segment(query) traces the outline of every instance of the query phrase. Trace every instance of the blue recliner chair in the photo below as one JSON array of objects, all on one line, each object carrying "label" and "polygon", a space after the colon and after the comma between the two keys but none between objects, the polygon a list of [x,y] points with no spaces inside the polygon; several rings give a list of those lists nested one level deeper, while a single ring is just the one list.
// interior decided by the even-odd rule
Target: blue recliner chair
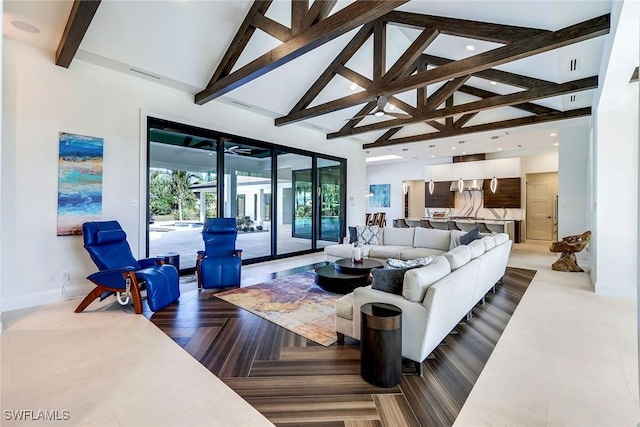
[{"label": "blue recliner chair", "polygon": [[240,286],[241,272],[241,258],[242,250],[236,249],[235,244],[237,236],[237,227],[235,218],[205,218],[202,234],[206,250],[198,252],[197,267],[198,287],[207,289],[211,288],[234,287]]},{"label": "blue recliner chair", "polygon": [[100,271],[86,277],[97,286],[83,300],[76,309],[76,313],[82,312],[91,302],[105,294],[130,292],[136,314],[142,314],[142,304],[140,292],[140,286],[143,281],[147,292],[147,300],[149,307],[152,311],[158,311],[177,300],[180,296],[178,272],[173,265],[163,264],[163,258],[152,258],[137,260],[133,257],[130,247],[126,240],[126,234],[117,221],[102,221],[83,223],[84,246],[87,250]]}]

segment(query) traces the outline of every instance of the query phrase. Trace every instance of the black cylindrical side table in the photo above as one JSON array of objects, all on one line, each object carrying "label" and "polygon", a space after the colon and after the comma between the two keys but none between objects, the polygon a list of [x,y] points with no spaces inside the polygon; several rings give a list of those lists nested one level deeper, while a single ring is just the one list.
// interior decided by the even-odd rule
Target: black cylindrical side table
[{"label": "black cylindrical side table", "polygon": [[158,253],[157,257],[164,258],[165,263],[168,264],[173,265],[178,271],[179,274],[180,270],[180,254],[177,252],[167,252],[159,254]]},{"label": "black cylindrical side table", "polygon": [[402,342],[401,319],[402,310],[394,305],[383,303],[368,303],[361,306],[361,341],[360,345],[361,355],[361,375],[364,380],[373,385],[380,387],[392,387],[397,385],[401,382],[402,372]]}]

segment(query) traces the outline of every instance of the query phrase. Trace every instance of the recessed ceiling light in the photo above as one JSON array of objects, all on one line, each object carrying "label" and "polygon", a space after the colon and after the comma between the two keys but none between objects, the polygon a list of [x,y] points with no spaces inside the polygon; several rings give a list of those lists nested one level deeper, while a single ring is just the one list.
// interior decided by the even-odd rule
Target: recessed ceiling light
[{"label": "recessed ceiling light", "polygon": [[502,147],[498,147],[497,149],[498,151],[502,151],[503,148]]},{"label": "recessed ceiling light", "polygon": [[469,51],[473,51],[475,50],[475,46],[470,44],[468,45],[466,45],[465,48]]},{"label": "recessed ceiling light", "polygon": [[429,157],[434,158],[435,158],[435,155],[432,155]]},{"label": "recessed ceiling light", "polygon": [[456,147],[454,146],[450,148],[453,150],[456,150]]},{"label": "recessed ceiling light", "polygon": [[492,85],[496,85],[498,84],[494,81],[490,81],[490,84]]},{"label": "recessed ceiling light", "polygon": [[396,107],[392,104],[389,104],[389,110],[391,111],[395,110]]},{"label": "recessed ceiling light", "polygon": [[466,151],[463,151],[462,154],[466,154]]},{"label": "recessed ceiling light", "polygon": [[553,144],[555,145],[553,146],[557,146],[560,144],[557,142]]},{"label": "recessed ceiling light", "polygon": [[356,83],[352,83],[350,86],[350,88],[353,92],[354,91],[357,89],[358,85]]},{"label": "recessed ceiling light", "polygon": [[408,148],[403,148],[402,151],[404,152],[408,151]]},{"label": "recessed ceiling light", "polygon": [[557,133],[551,133],[550,136],[552,137],[557,135]]},{"label": "recessed ceiling light", "polygon": [[11,23],[14,27],[20,30],[30,33],[37,34],[35,33],[40,33],[40,29],[33,25],[22,21],[16,20],[12,20]]}]

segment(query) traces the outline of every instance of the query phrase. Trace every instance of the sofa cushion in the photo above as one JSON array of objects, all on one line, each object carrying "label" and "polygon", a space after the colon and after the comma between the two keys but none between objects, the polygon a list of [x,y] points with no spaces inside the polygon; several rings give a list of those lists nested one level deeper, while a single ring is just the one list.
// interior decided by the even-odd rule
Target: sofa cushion
[{"label": "sofa cushion", "polygon": [[376,246],[372,246],[369,252],[369,257],[376,258],[384,259],[391,258],[400,258],[403,251],[411,248],[404,246],[383,246],[380,245]]},{"label": "sofa cushion", "polygon": [[421,302],[424,298],[428,288],[433,284],[451,272],[450,263],[442,256],[437,256],[428,266],[411,269],[405,273],[403,284],[403,290],[402,295],[408,300],[416,302]]},{"label": "sofa cushion", "polygon": [[432,262],[434,255],[429,256],[417,258],[409,260],[405,260],[392,258],[387,259],[386,264],[386,268],[412,268],[425,266]]},{"label": "sofa cushion", "polygon": [[502,244],[509,240],[509,235],[505,233],[498,233],[492,236],[495,241],[496,245],[497,246]]},{"label": "sofa cushion", "polygon": [[485,252],[485,243],[480,240],[475,240],[473,241],[467,245],[469,248],[471,252],[471,259],[475,259],[481,255]]},{"label": "sofa cushion", "polygon": [[466,234],[466,232],[459,230],[451,230],[450,233],[450,242],[448,250],[450,250],[460,245],[460,237]]},{"label": "sofa cushion", "polygon": [[496,246],[496,242],[494,238],[491,236],[486,236],[481,239],[481,240],[485,245],[485,251],[488,251],[492,249]]},{"label": "sofa cushion", "polygon": [[415,228],[388,228],[385,233],[384,245],[407,246],[413,246],[414,238]]},{"label": "sofa cushion", "polygon": [[416,248],[423,248],[438,249],[446,252],[449,248],[450,242],[450,232],[447,230],[431,229],[420,227],[415,228],[415,235],[413,245]]},{"label": "sofa cushion", "polygon": [[[334,245],[331,245],[324,248],[324,254],[330,256],[340,258],[352,258],[353,254],[353,245],[349,244],[338,244]],[[362,245],[362,253],[363,257],[369,257],[369,253],[372,247],[376,247],[369,245]]]},{"label": "sofa cushion", "polygon": [[335,303],[335,307],[336,315],[343,318],[351,320],[353,319],[353,293],[349,293],[338,299]]},{"label": "sofa cushion", "polygon": [[461,236],[460,237],[460,244],[463,245],[467,245],[473,241],[479,239],[480,237],[478,227],[475,227],[467,233]]},{"label": "sofa cushion", "polygon": [[403,281],[405,273],[409,270],[416,267],[408,267],[404,268],[381,268],[372,269],[371,272],[373,279],[371,287],[374,289],[398,295],[402,295],[403,291]]},{"label": "sofa cushion", "polygon": [[423,258],[425,257],[442,255],[445,251],[437,249],[423,248],[409,248],[402,250],[400,258],[404,260],[412,260],[418,258]]},{"label": "sofa cushion", "polygon": [[444,256],[450,264],[452,272],[457,269],[468,263],[471,259],[471,251],[469,247],[465,245],[461,245],[445,253]]},{"label": "sofa cushion", "polygon": [[376,245],[381,244],[379,237],[379,226],[357,226],[357,238],[358,242],[364,245]]}]

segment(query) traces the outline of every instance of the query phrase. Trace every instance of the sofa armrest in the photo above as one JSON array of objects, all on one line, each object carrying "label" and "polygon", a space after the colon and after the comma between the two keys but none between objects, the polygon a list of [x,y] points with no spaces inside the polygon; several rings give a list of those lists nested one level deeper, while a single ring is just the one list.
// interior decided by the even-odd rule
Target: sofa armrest
[{"label": "sofa armrest", "polygon": [[422,348],[426,333],[426,328],[429,312],[422,304],[410,301],[401,296],[373,289],[370,286],[357,288],[354,290],[353,315],[353,327],[355,338],[360,339],[361,307],[364,303],[379,302],[395,305],[402,310],[402,356],[420,362],[425,358],[421,358]]}]

